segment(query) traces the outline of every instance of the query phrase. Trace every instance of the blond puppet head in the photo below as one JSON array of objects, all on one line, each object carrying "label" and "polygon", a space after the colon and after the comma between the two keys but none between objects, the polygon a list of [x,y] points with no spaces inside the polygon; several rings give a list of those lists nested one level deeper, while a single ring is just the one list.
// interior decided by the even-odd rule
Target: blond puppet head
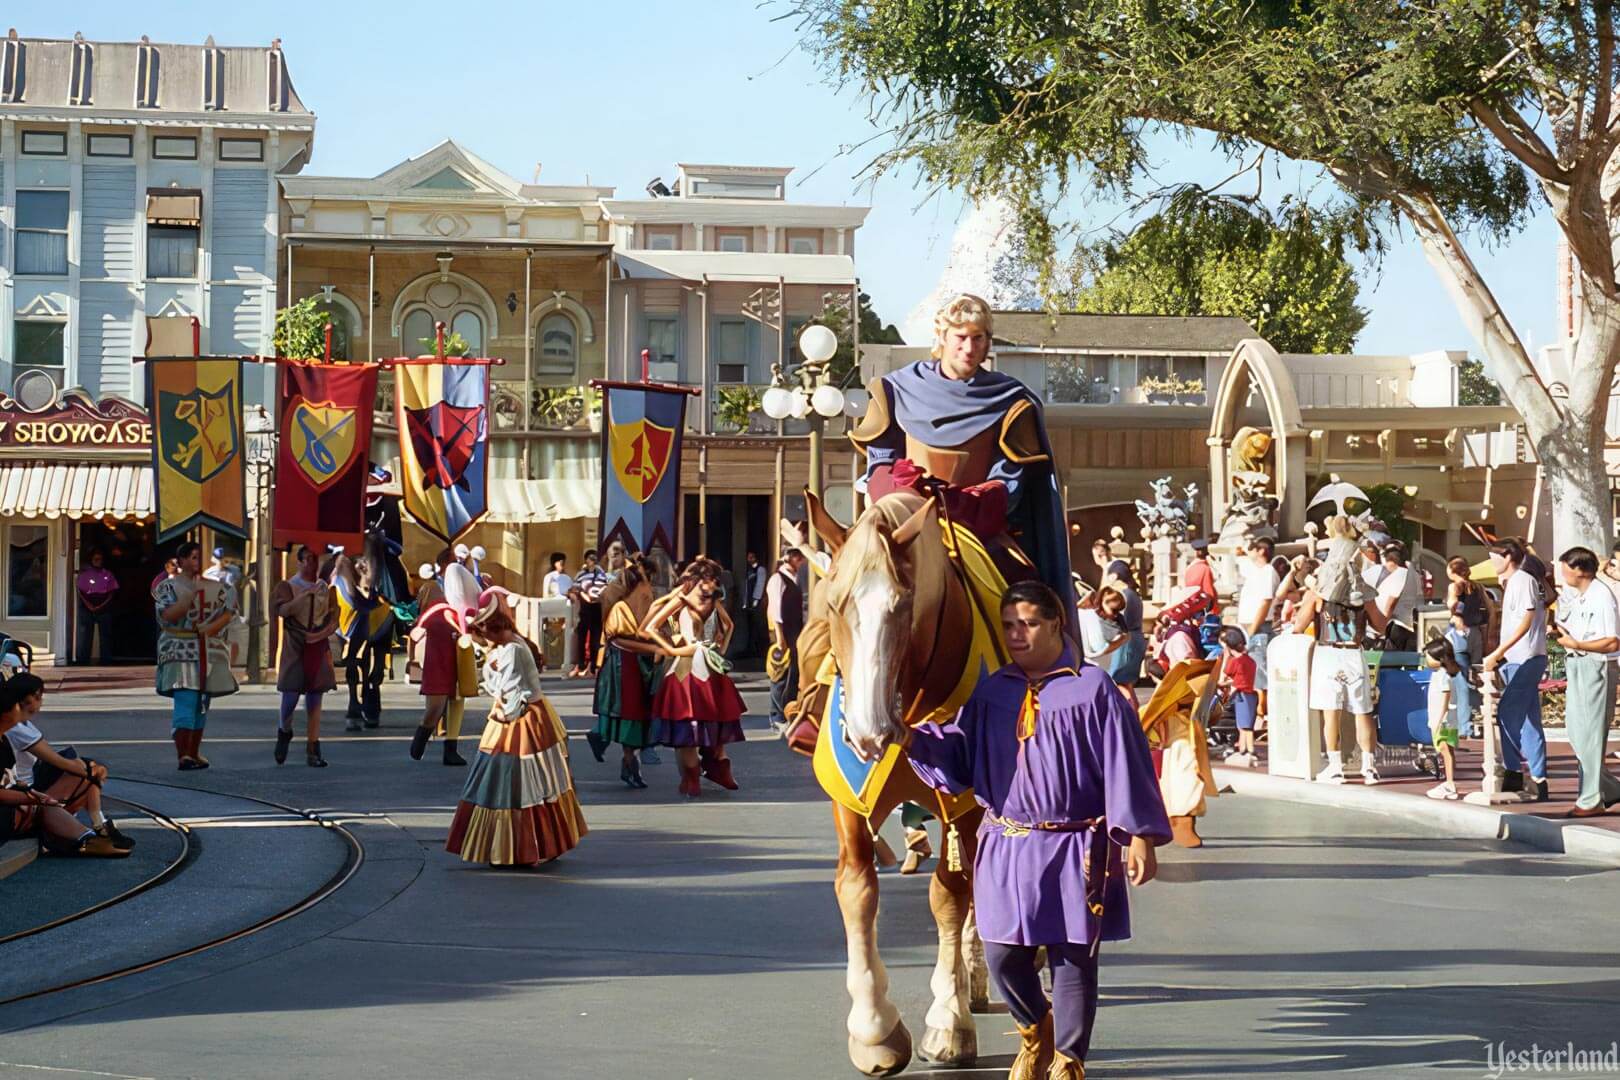
[{"label": "blond puppet head", "polygon": [[945,335],[953,329],[970,328],[981,330],[988,336],[992,330],[992,315],[990,307],[984,299],[972,294],[961,293],[938,311],[934,321],[935,340],[931,354],[935,360],[942,358]]}]

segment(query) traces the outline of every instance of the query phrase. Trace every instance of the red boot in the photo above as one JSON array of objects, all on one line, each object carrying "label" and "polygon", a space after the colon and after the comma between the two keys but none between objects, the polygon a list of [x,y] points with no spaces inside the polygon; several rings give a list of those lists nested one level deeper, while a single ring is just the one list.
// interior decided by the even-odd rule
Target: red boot
[{"label": "red boot", "polygon": [[688,798],[697,798],[701,796],[701,787],[700,772],[698,766],[685,767],[684,765],[681,769],[681,779],[679,785],[679,793]]},{"label": "red boot", "polygon": [[703,762],[702,771],[703,776],[725,789],[734,791],[739,788],[733,776],[730,758],[717,758],[711,757]]}]

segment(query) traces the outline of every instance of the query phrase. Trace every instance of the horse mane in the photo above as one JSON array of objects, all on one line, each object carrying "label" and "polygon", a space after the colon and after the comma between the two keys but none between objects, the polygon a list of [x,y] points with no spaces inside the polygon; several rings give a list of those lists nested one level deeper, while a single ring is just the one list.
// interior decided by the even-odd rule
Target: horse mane
[{"label": "horse mane", "polygon": [[892,533],[923,505],[921,497],[908,493],[892,493],[871,504],[850,529],[833,562],[833,571],[827,582],[827,601],[830,608],[836,609],[846,601],[855,584],[868,573],[880,573],[892,581],[901,581],[893,556]]}]

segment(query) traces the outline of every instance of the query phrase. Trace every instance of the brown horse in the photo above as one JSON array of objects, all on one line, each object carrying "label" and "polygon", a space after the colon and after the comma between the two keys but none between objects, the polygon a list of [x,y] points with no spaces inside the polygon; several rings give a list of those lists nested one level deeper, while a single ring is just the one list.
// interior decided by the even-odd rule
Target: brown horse
[{"label": "brown horse", "polygon": [[[801,641],[802,686],[809,685],[828,650],[832,654],[843,684],[843,728],[824,723],[819,739],[844,739],[861,760],[878,760],[891,743],[904,743],[907,728],[945,706],[964,678],[973,636],[974,603],[944,544],[934,503],[907,492],[877,500],[848,530],[835,521],[814,498],[809,498],[812,524],[834,554],[828,573],[811,594],[811,623]],[[847,986],[853,1002],[848,1019],[848,1049],[854,1067],[869,1075],[891,1075],[905,1068],[912,1054],[911,1036],[888,995],[888,978],[875,941],[879,886],[873,856],[873,832],[902,801],[938,807],[936,795],[919,781],[902,757],[864,815],[834,800],[839,853],[835,888],[845,926],[848,952]],[[929,986],[934,994],[918,1054],[928,1060],[951,1065],[971,1064],[978,1052],[972,1011],[987,1009],[987,977],[977,936],[971,929],[971,865],[981,809],[975,806],[955,823],[960,859],[939,858],[930,886],[930,905],[938,928],[940,952]]]}]

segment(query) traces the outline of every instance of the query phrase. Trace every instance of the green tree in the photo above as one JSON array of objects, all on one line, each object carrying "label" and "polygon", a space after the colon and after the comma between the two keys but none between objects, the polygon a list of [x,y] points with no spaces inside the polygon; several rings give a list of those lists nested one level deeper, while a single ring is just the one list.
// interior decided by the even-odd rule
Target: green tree
[{"label": "green tree", "polygon": [[[846,301],[845,307],[827,307],[819,321],[833,330],[839,339],[838,349],[829,364],[829,374],[833,384],[848,387],[858,382],[858,365],[849,329],[849,320]],[[902,344],[904,340],[894,325],[884,323],[872,308],[868,293],[859,292],[860,311],[859,338],[862,344]]]},{"label": "green tree", "polygon": [[273,346],[278,356],[305,360],[322,358],[325,354],[324,332],[328,317],[315,297],[308,297],[277,311],[273,339]]},{"label": "green tree", "polygon": [[[929,184],[956,186],[975,199],[997,193],[1013,201],[1044,260],[1055,262],[1067,196],[1080,185],[1127,191],[1148,172],[1147,132],[1209,133],[1236,161],[1269,153],[1318,166],[1337,208],[1380,234],[1399,224],[1412,231],[1482,349],[1487,371],[1522,417],[1549,485],[1559,543],[1605,544],[1612,525],[1603,459],[1605,409],[1620,350],[1620,292],[1615,245],[1620,209],[1605,178],[1620,149],[1614,16],[1611,0],[1440,0],[1403,4],[1356,0],[1188,0],[1176,5],[1150,0],[787,0],[834,76],[862,88],[896,139],[875,169],[915,162]],[[1571,247],[1581,288],[1580,331],[1572,343],[1569,394],[1555,399],[1464,243],[1468,236],[1488,242],[1510,235],[1543,205]]]},{"label": "green tree", "polygon": [[1488,405],[1492,406],[1501,404],[1501,394],[1499,389],[1486,373],[1483,363],[1476,358],[1470,357],[1462,362],[1459,369],[1459,405]]},{"label": "green tree", "polygon": [[1331,217],[1318,219],[1303,202],[1291,202],[1275,217],[1256,203],[1220,197],[1170,207],[1150,217],[1130,231],[1079,249],[1074,260],[1087,267],[1084,286],[1074,295],[1073,310],[1098,313],[1242,317],[1281,352],[1350,352],[1368,317],[1359,305],[1355,269],[1345,255],[1347,237]]}]

